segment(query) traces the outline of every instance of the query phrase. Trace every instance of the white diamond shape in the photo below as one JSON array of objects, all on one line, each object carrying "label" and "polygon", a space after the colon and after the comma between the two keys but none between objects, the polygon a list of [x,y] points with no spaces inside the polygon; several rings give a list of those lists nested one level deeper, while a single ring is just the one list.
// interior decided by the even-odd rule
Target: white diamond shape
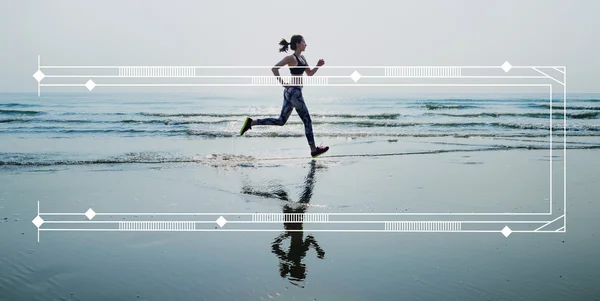
[{"label": "white diamond shape", "polygon": [[87,210],[85,214],[86,216],[89,220],[93,219],[96,214],[91,208]]},{"label": "white diamond shape", "polygon": [[227,222],[227,220],[222,216],[220,216],[216,221],[217,224],[221,227],[223,227]]},{"label": "white diamond shape", "polygon": [[502,229],[501,233],[506,237],[508,237],[512,232],[512,230],[507,226],[506,226]]},{"label": "white diamond shape", "polygon": [[44,222],[44,221],[39,215],[35,217],[32,221],[32,222],[38,229]]},{"label": "white diamond shape", "polygon": [[505,72],[509,72],[507,71],[511,70],[512,66],[507,60],[501,67]]},{"label": "white diamond shape", "polygon": [[359,74],[356,70],[350,75],[352,76],[350,76],[353,81],[354,79],[354,82],[357,82],[361,77],[360,72]]},{"label": "white diamond shape", "polygon": [[35,73],[34,73],[33,77],[39,82],[41,82],[41,81],[45,76],[41,70],[39,70]]},{"label": "white diamond shape", "polygon": [[96,85],[91,79],[85,84],[85,87],[90,91],[94,89]]}]

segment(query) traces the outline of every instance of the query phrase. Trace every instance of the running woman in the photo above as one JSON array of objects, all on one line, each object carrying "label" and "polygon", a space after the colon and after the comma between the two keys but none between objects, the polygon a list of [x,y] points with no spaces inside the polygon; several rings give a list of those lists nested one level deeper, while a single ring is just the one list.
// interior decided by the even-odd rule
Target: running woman
[{"label": "running woman", "polygon": [[[247,117],[239,134],[242,135],[256,125],[272,125],[283,126],[287,121],[291,114],[293,109],[295,109],[304,125],[305,133],[310,149],[312,158],[315,158],[329,150],[329,146],[315,146],[312,124],[309,112],[302,95],[302,77],[305,71],[308,76],[312,76],[317,72],[318,68],[324,65],[324,60],[320,59],[315,68],[311,69],[308,64],[302,53],[306,48],[306,44],[304,38],[300,35],[293,35],[289,43],[283,38],[278,45],[281,45],[280,52],[288,52],[288,47],[295,51],[294,53],[285,57],[272,68],[273,73],[284,88],[284,96],[282,109],[279,118],[252,119]],[[286,83],[280,78],[279,69],[285,65],[289,65],[292,78],[292,83]]]}]

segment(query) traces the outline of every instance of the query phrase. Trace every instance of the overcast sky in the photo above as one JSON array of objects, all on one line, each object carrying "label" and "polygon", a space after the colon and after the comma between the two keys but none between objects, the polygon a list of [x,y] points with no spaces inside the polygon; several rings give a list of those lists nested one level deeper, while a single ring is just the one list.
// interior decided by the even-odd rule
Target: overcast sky
[{"label": "overcast sky", "polygon": [[272,65],[282,58],[277,48],[279,39],[297,33],[304,34],[308,45],[305,55],[312,66],[322,57],[330,65],[498,65],[507,60],[514,65],[567,65],[570,92],[600,92],[600,21],[597,15],[600,10],[600,1],[545,1],[515,0],[491,1],[480,0],[398,1],[250,1],[246,0],[226,1],[107,0],[99,1],[66,0],[48,1],[19,1],[5,0],[0,2],[0,91],[37,91],[36,83],[32,76],[37,67],[37,54],[41,55],[43,65]]}]

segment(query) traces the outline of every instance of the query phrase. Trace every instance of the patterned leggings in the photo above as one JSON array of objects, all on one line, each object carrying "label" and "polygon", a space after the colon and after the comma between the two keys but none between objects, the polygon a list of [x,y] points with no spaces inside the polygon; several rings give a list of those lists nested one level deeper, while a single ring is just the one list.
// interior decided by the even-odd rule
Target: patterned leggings
[{"label": "patterned leggings", "polygon": [[256,119],[256,125],[275,125],[282,126],[286,123],[294,108],[303,122],[305,130],[305,135],[310,146],[314,146],[315,145],[311,119],[309,112],[302,95],[302,87],[293,86],[295,87],[285,88],[284,93],[284,99],[282,109],[279,117],[277,118]]}]

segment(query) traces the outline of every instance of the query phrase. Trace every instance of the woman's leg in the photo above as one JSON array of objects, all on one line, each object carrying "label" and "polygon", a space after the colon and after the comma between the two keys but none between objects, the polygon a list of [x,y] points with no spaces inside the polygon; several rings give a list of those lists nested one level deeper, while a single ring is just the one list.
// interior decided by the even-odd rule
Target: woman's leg
[{"label": "woman's leg", "polygon": [[316,157],[328,151],[329,147],[328,146],[322,147],[316,147],[315,144],[313,131],[311,118],[307,107],[304,101],[301,89],[297,88],[298,89],[294,89],[293,94],[290,95],[290,101],[304,124],[305,130],[305,135],[307,139],[311,152],[311,157]]},{"label": "woman's leg", "polygon": [[293,109],[293,105],[290,101],[289,89],[284,89],[284,98],[282,107],[279,118],[271,118],[257,119],[252,121],[251,125],[274,125],[281,126],[285,125],[291,114]]},{"label": "woman's leg", "polygon": [[240,135],[243,135],[247,131],[251,129],[253,125],[275,125],[282,126],[286,123],[290,116],[293,110],[293,106],[289,100],[289,89],[284,89],[284,98],[282,107],[279,118],[268,118],[258,119],[254,120],[248,117],[246,119],[240,131]]},{"label": "woman's leg", "polygon": [[295,88],[290,96],[290,101],[293,106],[298,114],[304,125],[305,131],[305,135],[307,139],[308,143],[311,148],[311,151],[314,151],[315,147],[314,136],[312,127],[312,123],[309,111],[304,101],[301,89]]}]

